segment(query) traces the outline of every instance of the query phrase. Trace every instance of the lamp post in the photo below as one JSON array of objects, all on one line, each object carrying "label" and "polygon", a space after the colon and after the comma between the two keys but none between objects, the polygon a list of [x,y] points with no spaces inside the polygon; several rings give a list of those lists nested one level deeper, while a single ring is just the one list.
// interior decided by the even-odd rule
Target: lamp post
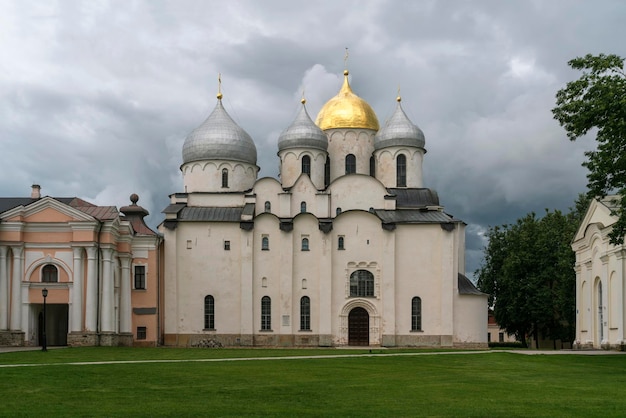
[{"label": "lamp post", "polygon": [[47,351],[47,347],[46,326],[46,299],[48,295],[48,291],[47,288],[43,288],[45,289],[42,289],[43,301],[44,301],[43,306],[43,320],[42,347],[42,351]]}]

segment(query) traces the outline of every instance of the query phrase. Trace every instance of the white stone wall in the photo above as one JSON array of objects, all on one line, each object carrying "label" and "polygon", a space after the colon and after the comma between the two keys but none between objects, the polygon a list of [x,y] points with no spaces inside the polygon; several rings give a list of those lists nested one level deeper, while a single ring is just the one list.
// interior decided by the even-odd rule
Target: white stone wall
[{"label": "white stone wall", "polygon": [[[216,160],[212,161],[196,161],[183,164],[181,168],[183,176],[184,192],[188,193],[199,192],[232,192],[245,191],[251,189],[254,185],[259,169],[257,166],[246,163],[221,160]],[[222,172],[224,169],[228,170],[228,187],[222,187]]]}]

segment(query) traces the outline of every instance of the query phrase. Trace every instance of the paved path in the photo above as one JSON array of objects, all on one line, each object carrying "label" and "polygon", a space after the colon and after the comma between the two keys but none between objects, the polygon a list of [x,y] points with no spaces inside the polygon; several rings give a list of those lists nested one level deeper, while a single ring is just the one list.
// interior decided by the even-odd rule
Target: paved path
[{"label": "paved path", "polygon": [[[601,350],[591,350],[587,351],[583,350],[473,350],[471,351],[420,352],[410,353],[380,353],[348,354],[301,356],[254,357],[246,358],[223,358],[201,359],[178,359],[138,360],[100,361],[67,362],[59,363],[15,364],[0,364],[0,368],[29,367],[54,366],[63,366],[72,365],[76,366],[93,365],[122,364],[174,363],[199,362],[224,362],[247,361],[290,360],[313,359],[354,358],[359,357],[385,357],[408,356],[443,355],[456,355],[461,354],[465,355],[476,354],[507,353],[526,355],[622,355],[626,354],[625,352]],[[37,347],[22,347],[11,351],[32,351],[38,349]]]}]

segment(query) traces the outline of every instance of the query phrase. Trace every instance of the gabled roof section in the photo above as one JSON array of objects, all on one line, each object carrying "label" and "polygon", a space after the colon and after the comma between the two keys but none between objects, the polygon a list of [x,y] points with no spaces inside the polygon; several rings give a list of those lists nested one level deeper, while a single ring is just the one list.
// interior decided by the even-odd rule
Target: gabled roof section
[{"label": "gabled roof section", "polygon": [[486,294],[477,289],[475,285],[463,274],[459,273],[458,276],[458,288],[459,294],[468,295],[479,295],[488,296]]},{"label": "gabled roof section", "polygon": [[405,210],[382,210],[378,209],[373,212],[385,223],[443,223],[460,222],[460,221],[441,211],[435,210],[403,209]]},{"label": "gabled roof section", "polygon": [[184,207],[179,214],[178,219],[182,221],[204,221],[227,222],[237,222],[241,221],[243,210],[244,212],[244,207]]},{"label": "gabled roof section", "polygon": [[585,234],[589,226],[593,224],[597,224],[601,225],[601,229],[611,225],[617,221],[617,216],[611,213],[616,207],[615,200],[619,199],[619,196],[611,195],[613,196],[606,196],[603,200],[594,199],[590,204],[573,240],[575,242],[585,237]]},{"label": "gabled roof section", "polygon": [[76,197],[51,197],[48,196],[36,199],[32,198],[0,198],[0,213],[4,219],[19,215],[24,216],[29,216],[47,208],[52,208],[68,216],[84,221],[93,221],[95,219],[103,221],[112,220],[116,219],[119,214],[115,206],[98,206]]}]

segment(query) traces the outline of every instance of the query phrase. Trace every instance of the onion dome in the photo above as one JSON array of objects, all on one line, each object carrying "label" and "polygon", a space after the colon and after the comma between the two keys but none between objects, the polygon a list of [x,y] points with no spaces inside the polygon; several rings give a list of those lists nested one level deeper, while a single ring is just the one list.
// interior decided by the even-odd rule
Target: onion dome
[{"label": "onion dome", "polygon": [[374,146],[375,150],[381,149],[391,146],[404,146],[424,148],[425,144],[425,137],[421,129],[411,122],[401,107],[401,98],[397,97],[397,106],[393,114],[382,129],[374,136]]},{"label": "onion dome", "polygon": [[256,165],[257,151],[254,143],[250,135],[234,122],[224,108],[221,101],[222,96],[219,92],[217,105],[213,111],[203,123],[189,134],[185,140],[183,147],[183,163],[202,160],[223,160],[238,161]]},{"label": "onion dome", "polygon": [[312,148],[326,151],[328,147],[328,140],[326,135],[318,126],[314,124],[307,111],[305,106],[306,100],[302,98],[302,108],[290,126],[281,133],[278,140],[278,147],[279,151],[290,148]]},{"label": "onion dome", "polygon": [[369,104],[352,92],[348,79],[349,72],[345,69],[343,86],[337,95],[329,100],[322,108],[318,114],[316,124],[323,130],[337,128],[360,128],[369,129],[377,131],[379,128],[379,123],[375,113]]}]

